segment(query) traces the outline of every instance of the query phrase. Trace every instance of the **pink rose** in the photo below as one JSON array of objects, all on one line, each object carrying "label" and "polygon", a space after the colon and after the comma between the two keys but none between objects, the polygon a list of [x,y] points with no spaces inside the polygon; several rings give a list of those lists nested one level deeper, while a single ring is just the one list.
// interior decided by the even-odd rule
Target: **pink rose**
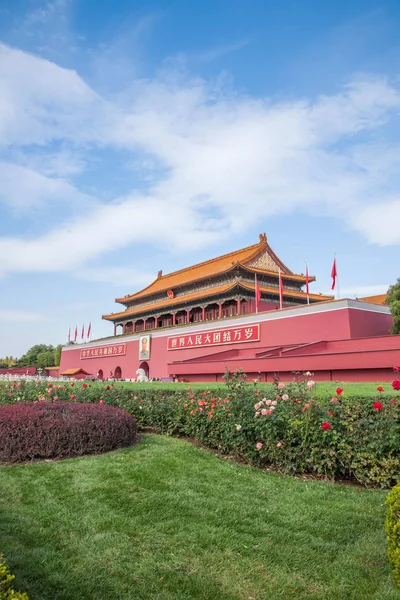
[{"label": "pink rose", "polygon": [[311,389],[315,384],[316,383],[312,380],[310,380],[307,382],[307,386]]},{"label": "pink rose", "polygon": [[261,442],[259,442],[256,444],[256,448],[259,452],[262,449],[263,445]]},{"label": "pink rose", "polygon": [[236,430],[239,431],[242,429],[242,426],[239,424],[236,425]]},{"label": "pink rose", "polygon": [[289,400],[289,398],[288,394],[283,394],[282,396],[282,400],[285,401]]},{"label": "pink rose", "polygon": [[285,385],[283,382],[280,382],[278,385],[278,389],[284,389]]},{"label": "pink rose", "polygon": [[72,394],[74,395],[72,395],[69,397],[73,400],[76,399],[76,395]]},{"label": "pink rose", "polygon": [[282,446],[282,442],[278,442],[276,445],[277,448],[280,448]]},{"label": "pink rose", "polygon": [[99,404],[104,404],[104,400],[101,399],[99,402]]},{"label": "pink rose", "polygon": [[262,415],[265,416],[269,414],[269,411],[266,409],[262,409],[261,412]]}]

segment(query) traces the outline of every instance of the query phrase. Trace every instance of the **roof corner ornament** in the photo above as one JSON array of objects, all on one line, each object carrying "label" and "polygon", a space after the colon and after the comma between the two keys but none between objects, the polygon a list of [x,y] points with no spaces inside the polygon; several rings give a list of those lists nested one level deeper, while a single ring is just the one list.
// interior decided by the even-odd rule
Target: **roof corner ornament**
[{"label": "roof corner ornament", "polygon": [[259,239],[260,243],[267,243],[267,238],[266,233],[260,233],[259,235]]},{"label": "roof corner ornament", "polygon": [[161,270],[159,270],[157,275],[157,279],[160,279],[162,276],[163,275],[163,271]]}]

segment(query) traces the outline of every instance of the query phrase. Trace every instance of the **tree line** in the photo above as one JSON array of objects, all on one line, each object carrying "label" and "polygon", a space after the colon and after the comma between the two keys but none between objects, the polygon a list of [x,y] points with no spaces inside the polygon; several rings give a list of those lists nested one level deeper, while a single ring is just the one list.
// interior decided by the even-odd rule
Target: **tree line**
[{"label": "tree line", "polygon": [[56,346],[41,344],[37,344],[30,348],[24,355],[19,358],[15,358],[11,356],[7,356],[4,358],[0,358],[0,368],[21,367],[26,367],[33,366],[37,368],[44,368],[54,366],[58,366],[60,363],[62,344]]}]

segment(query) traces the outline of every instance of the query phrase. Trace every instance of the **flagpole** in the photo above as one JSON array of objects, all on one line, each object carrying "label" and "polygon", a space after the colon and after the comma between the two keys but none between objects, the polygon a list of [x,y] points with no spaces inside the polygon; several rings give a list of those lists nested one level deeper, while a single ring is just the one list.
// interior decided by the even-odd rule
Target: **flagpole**
[{"label": "flagpole", "polygon": [[307,302],[308,306],[310,304],[309,293],[309,280],[308,265],[307,261],[305,261],[306,269],[306,290]]},{"label": "flagpole", "polygon": [[282,311],[283,306],[282,281],[281,273],[281,269],[279,267],[279,292],[280,308]]},{"label": "flagpole", "polygon": [[[336,264],[336,271],[337,289],[337,299],[340,299],[340,289],[338,273],[337,266],[337,261]],[[336,251],[334,255],[336,262]]]},{"label": "flagpole", "polygon": [[255,310],[256,314],[258,314],[258,309],[257,292],[257,276],[255,273]]}]

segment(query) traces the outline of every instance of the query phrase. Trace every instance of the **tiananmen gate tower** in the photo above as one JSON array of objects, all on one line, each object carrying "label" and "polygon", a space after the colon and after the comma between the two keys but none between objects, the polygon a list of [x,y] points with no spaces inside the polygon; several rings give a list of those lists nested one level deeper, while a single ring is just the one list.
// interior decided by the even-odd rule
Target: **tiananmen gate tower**
[{"label": "tiananmen gate tower", "polygon": [[227,369],[231,371],[241,368],[249,376],[269,382],[276,375],[290,380],[294,371],[313,371],[315,380],[373,380],[391,379],[393,364],[400,364],[400,336],[389,335],[392,319],[388,306],[383,304],[382,297],[353,300],[348,299],[336,300],[331,296],[308,293],[308,284],[314,281],[316,277],[294,273],[281,261],[268,244],[266,234],[260,234],[258,243],[166,275],[160,270],[156,279],[144,289],[116,299],[122,310],[104,315],[104,319],[114,324],[114,336],[81,344],[68,345],[63,348],[59,374],[82,376],[88,373],[98,378],[134,379],[139,368],[149,377],[165,380],[202,381],[220,381]]}]

